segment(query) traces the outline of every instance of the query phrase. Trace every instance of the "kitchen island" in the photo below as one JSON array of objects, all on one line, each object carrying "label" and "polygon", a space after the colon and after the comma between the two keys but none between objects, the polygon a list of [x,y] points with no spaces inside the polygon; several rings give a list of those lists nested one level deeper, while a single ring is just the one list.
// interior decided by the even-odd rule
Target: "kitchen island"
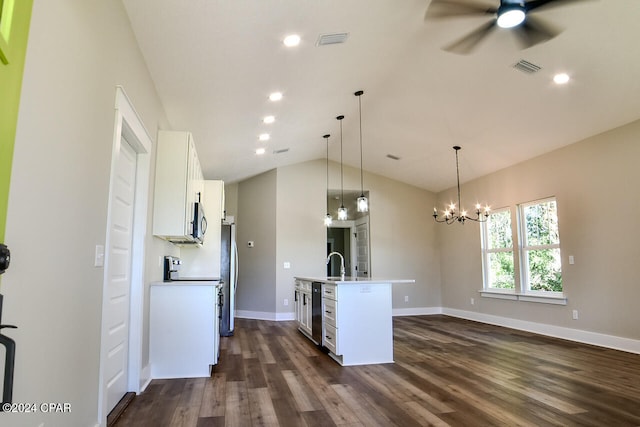
[{"label": "kitchen island", "polygon": [[299,330],[312,341],[328,351],[329,356],[343,366],[370,364],[393,363],[392,287],[393,283],[416,283],[411,279],[383,279],[348,277],[295,277],[296,285],[294,301]]}]

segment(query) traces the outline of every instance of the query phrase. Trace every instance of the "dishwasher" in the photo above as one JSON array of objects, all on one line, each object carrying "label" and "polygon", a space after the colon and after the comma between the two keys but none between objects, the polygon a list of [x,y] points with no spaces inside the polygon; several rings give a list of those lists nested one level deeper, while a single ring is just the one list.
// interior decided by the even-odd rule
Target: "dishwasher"
[{"label": "dishwasher", "polygon": [[312,313],[311,319],[312,339],[317,345],[322,346],[322,282],[312,282]]}]

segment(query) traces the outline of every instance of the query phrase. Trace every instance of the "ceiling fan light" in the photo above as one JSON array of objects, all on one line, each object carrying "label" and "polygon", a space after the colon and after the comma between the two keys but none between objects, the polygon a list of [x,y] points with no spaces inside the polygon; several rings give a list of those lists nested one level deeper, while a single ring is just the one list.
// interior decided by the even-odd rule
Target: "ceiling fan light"
[{"label": "ceiling fan light", "polygon": [[518,6],[513,7],[505,8],[499,11],[497,21],[497,25],[502,28],[512,28],[522,23],[525,19],[525,13],[523,9]]}]

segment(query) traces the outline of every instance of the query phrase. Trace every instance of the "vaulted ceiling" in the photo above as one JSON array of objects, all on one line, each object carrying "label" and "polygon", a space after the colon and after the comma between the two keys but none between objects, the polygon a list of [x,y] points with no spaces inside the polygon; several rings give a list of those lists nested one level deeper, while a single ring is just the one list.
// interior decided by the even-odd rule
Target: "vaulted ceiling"
[{"label": "vaulted ceiling", "polygon": [[[535,16],[563,31],[553,39],[523,50],[509,30],[497,29],[467,55],[452,53],[441,49],[493,18],[464,16],[439,21],[425,16],[431,0],[122,0],[173,129],[192,131],[206,178],[235,182],[279,166],[326,157],[324,134],[330,133],[330,159],[340,161],[338,115],[343,114],[344,164],[360,167],[357,89],[362,91],[362,113],[363,169],[436,192],[455,185],[455,158],[452,145],[463,146],[460,156],[461,180],[465,181],[523,161],[640,118],[640,0],[557,0],[563,7],[541,8]],[[347,33],[346,42],[318,46],[319,35]],[[539,71],[529,74],[513,66],[523,59],[539,67]],[[281,41],[294,32],[302,38],[299,46],[287,49]],[[565,85],[555,85],[551,79],[558,71],[568,73],[572,79]],[[450,0],[497,7],[499,0]],[[282,91],[283,99],[274,103],[267,98],[271,92]],[[261,122],[269,114],[276,118],[272,125]],[[262,133],[270,134],[269,141],[258,141]],[[255,155],[258,147],[267,148],[264,155]]]}]

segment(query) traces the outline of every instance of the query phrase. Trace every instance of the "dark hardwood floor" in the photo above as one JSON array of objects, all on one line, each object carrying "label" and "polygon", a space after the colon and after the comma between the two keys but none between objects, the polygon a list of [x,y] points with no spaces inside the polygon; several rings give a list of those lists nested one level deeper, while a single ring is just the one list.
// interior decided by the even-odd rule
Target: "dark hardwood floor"
[{"label": "dark hardwood floor", "polygon": [[299,333],[294,322],[274,322],[237,319],[235,336],[222,339],[221,361],[211,378],[154,380],[143,394],[136,397],[117,422],[116,427],[207,426],[428,426],[640,426],[640,355],[631,354],[443,316],[394,317],[394,364],[341,367]]}]

